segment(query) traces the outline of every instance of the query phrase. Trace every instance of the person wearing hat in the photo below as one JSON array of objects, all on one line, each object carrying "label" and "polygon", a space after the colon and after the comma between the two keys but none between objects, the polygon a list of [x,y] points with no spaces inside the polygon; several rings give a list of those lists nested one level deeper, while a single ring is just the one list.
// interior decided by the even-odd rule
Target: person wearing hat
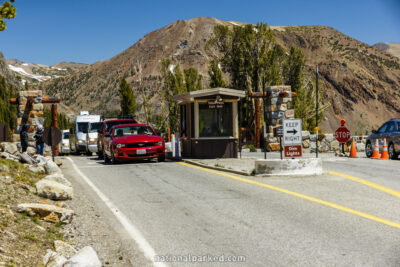
[{"label": "person wearing hat", "polygon": [[28,133],[29,125],[24,124],[24,125],[21,126],[20,136],[20,140],[21,144],[22,152],[26,152],[27,151],[28,143]]},{"label": "person wearing hat", "polygon": [[42,155],[43,155],[44,149],[43,131],[43,127],[42,125],[38,125],[36,132],[34,136],[36,143],[37,154]]}]

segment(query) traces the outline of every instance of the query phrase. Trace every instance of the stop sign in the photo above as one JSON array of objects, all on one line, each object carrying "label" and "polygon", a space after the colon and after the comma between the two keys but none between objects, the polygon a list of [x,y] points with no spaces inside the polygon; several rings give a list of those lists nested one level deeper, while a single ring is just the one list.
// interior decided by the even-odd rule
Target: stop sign
[{"label": "stop sign", "polygon": [[351,135],[349,130],[346,127],[342,126],[335,131],[335,138],[341,143],[345,143],[349,140]]}]

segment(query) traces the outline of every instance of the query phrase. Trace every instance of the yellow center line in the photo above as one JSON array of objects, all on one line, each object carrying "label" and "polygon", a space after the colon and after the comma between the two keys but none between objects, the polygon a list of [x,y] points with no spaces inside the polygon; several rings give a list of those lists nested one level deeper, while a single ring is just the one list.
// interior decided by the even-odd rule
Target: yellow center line
[{"label": "yellow center line", "polygon": [[179,162],[178,164],[188,167],[211,173],[226,177],[227,178],[262,187],[296,197],[326,206],[339,210],[352,214],[380,223],[400,229],[400,224],[380,218],[369,214],[352,209],[336,204],[305,195],[281,188],[266,184],[262,183],[252,180],[240,177],[234,175],[200,167],[192,165],[185,163]]},{"label": "yellow center line", "polygon": [[330,174],[340,176],[368,186],[376,189],[387,193],[400,198],[400,192],[385,187],[368,181],[352,176],[336,172],[332,171],[326,171]]}]

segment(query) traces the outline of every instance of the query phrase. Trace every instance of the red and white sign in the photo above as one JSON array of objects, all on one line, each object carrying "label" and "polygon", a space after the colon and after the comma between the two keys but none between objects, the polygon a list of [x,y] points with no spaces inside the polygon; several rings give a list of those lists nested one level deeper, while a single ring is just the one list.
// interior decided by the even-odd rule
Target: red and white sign
[{"label": "red and white sign", "polygon": [[343,126],[340,126],[335,132],[335,138],[341,143],[345,143],[350,139],[351,135],[350,130]]},{"label": "red and white sign", "polygon": [[284,153],[285,157],[302,157],[302,145],[293,145],[289,146],[284,146]]}]

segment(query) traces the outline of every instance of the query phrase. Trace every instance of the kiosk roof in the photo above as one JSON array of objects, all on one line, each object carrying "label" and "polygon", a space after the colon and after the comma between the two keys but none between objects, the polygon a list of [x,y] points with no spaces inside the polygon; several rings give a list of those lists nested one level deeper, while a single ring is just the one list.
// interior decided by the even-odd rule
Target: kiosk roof
[{"label": "kiosk roof", "polygon": [[195,91],[190,92],[173,96],[173,100],[177,102],[178,104],[194,102],[195,99],[200,98],[204,98],[204,97],[220,95],[221,96],[236,97],[241,98],[245,97],[245,91],[241,90],[232,89],[224,88],[213,88],[209,89],[206,89]]}]

